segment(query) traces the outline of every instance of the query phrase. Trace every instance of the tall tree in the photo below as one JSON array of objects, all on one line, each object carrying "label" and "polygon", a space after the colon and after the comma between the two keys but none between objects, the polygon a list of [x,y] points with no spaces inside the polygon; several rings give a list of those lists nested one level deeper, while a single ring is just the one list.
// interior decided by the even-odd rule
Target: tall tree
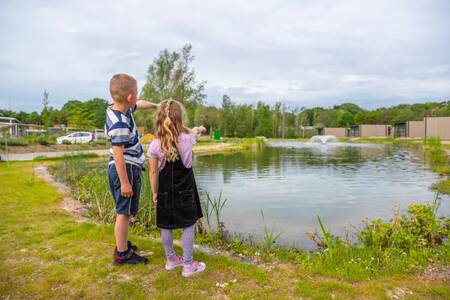
[{"label": "tall tree", "polygon": [[49,98],[48,100],[49,94],[47,90],[44,90],[43,95],[42,105],[43,103],[43,109],[41,113],[41,118],[42,122],[45,127],[49,127],[51,124],[51,110],[49,107]]},{"label": "tall tree", "polygon": [[158,56],[148,68],[147,73],[147,81],[143,87],[140,96],[141,98],[159,102],[165,99],[172,98],[181,101],[186,107],[189,121],[192,125],[195,115],[195,110],[197,106],[202,104],[205,96],[204,89],[205,81],[197,83],[194,69],[191,67],[194,57],[192,54],[192,45],[186,44],[179,52],[175,51],[171,52],[166,49],[160,52]]}]

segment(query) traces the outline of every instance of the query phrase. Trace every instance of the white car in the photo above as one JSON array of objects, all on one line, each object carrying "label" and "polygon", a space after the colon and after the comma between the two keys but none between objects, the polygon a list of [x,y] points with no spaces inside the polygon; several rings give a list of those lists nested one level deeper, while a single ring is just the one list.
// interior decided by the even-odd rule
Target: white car
[{"label": "white car", "polygon": [[93,137],[91,132],[75,132],[68,135],[62,136],[57,138],[56,140],[57,144],[63,144],[65,140],[66,141],[74,144],[81,143],[87,143],[93,140]]}]

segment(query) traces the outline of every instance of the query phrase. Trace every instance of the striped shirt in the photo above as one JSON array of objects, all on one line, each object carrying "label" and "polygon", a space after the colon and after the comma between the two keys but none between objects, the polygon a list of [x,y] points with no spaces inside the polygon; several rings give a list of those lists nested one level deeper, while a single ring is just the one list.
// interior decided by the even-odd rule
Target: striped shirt
[{"label": "striped shirt", "polygon": [[136,108],[130,108],[126,114],[108,107],[106,113],[105,133],[111,143],[109,162],[109,164],[113,164],[114,162],[112,146],[124,145],[124,155],[125,163],[136,165],[136,166],[143,167],[145,159],[143,149],[140,143],[135,122],[132,113]]}]

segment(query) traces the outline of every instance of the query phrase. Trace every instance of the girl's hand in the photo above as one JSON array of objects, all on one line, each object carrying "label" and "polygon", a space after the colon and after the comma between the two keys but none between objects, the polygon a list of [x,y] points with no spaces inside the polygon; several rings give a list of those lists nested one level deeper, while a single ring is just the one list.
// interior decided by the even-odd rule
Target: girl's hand
[{"label": "girl's hand", "polygon": [[158,199],[157,198],[157,194],[153,194],[153,200],[154,204],[157,204]]}]

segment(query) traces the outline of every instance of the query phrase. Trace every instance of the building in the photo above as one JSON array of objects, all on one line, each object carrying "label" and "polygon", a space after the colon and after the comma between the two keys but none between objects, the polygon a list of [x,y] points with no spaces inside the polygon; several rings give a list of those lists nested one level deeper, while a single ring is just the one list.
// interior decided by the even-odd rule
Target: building
[{"label": "building", "polygon": [[394,137],[404,137],[421,139],[433,137],[438,137],[443,140],[450,140],[450,117],[426,117],[421,121],[411,121],[401,122],[394,125]]},{"label": "building", "polygon": [[394,137],[397,138],[401,138],[408,137],[408,129],[407,131],[408,126],[408,122],[399,122],[394,124]]},{"label": "building", "polygon": [[18,137],[19,135],[19,127],[20,123],[16,118],[4,117],[0,117],[0,135],[4,135],[6,132],[10,136]]},{"label": "building", "polygon": [[352,125],[348,130],[348,137],[359,137],[360,135],[360,125]]},{"label": "building", "polygon": [[343,127],[342,128],[336,127],[332,128],[332,127],[328,128],[324,128],[323,130],[323,134],[326,135],[331,135],[335,136],[339,138],[347,137],[347,135],[348,129]]},{"label": "building", "polygon": [[390,125],[370,124],[362,124],[360,125],[356,125],[350,126],[349,130],[348,131],[348,136],[351,137],[386,137],[391,136],[391,129],[392,129]]},{"label": "building", "polygon": [[450,117],[425,117],[423,121],[424,125],[425,138],[437,137],[443,140],[450,140]]},{"label": "building", "polygon": [[426,135],[425,130],[425,121],[408,121],[407,124],[407,137],[414,138],[419,138],[421,139],[425,138]]}]

